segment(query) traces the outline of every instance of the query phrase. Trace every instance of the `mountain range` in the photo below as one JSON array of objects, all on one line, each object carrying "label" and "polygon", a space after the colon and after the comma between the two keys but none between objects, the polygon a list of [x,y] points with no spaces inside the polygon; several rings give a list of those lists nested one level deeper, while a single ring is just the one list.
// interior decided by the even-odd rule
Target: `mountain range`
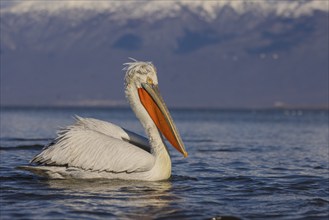
[{"label": "mountain range", "polygon": [[157,67],[161,91],[169,106],[184,107],[252,107],[290,106],[328,106],[328,23],[329,7],[327,1],[232,1],[226,0],[216,1],[76,1],[1,1],[1,67],[1,105],[93,105],[110,106],[125,105],[122,64],[129,61],[128,56],[140,60],[152,61]]}]

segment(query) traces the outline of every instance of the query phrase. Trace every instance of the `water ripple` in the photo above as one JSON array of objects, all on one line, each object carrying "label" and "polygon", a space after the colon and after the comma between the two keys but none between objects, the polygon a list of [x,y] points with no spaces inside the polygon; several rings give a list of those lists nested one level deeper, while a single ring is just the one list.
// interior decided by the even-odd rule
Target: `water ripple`
[{"label": "water ripple", "polygon": [[0,146],[0,150],[7,151],[23,150],[40,150],[45,146],[43,145],[35,144],[33,145],[19,145],[10,147],[6,147]]},{"label": "water ripple", "polygon": [[[168,181],[152,182],[96,179],[92,180],[48,180],[14,168],[26,164],[50,139],[49,137],[55,134],[53,123],[66,124],[72,123],[71,113],[64,110],[40,112],[36,113],[28,111],[20,111],[20,118],[25,120],[15,120],[14,126],[9,119],[2,124],[1,137],[0,157],[1,219],[193,219],[224,219],[228,220],[245,219],[328,219],[329,195],[328,132],[327,115],[314,113],[291,118],[280,113],[266,112],[251,114],[243,111],[235,112],[212,111],[210,116],[205,111],[198,112],[180,111],[183,121],[177,121],[177,125],[183,136],[190,157],[183,159],[181,155],[168,147],[172,156],[172,176]],[[127,111],[111,110],[115,117],[109,116],[107,111],[84,110],[82,114],[111,121],[123,120],[123,123],[136,127],[140,126],[137,121],[133,121],[131,116],[127,117]],[[2,111],[2,117],[16,118],[15,112],[11,111],[9,115]],[[33,127],[25,122],[37,121],[33,126],[41,126],[39,122],[44,122],[41,127]],[[49,123],[44,118],[53,118]]]}]

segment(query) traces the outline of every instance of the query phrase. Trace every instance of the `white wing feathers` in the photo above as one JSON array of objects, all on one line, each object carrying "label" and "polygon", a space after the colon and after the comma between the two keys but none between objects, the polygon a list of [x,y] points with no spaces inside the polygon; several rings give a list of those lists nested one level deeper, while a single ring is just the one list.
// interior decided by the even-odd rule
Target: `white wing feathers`
[{"label": "white wing feathers", "polygon": [[[86,119],[78,117],[76,123],[73,125],[61,130],[53,143],[47,147],[30,161],[37,164],[74,167],[92,171],[104,171],[117,173],[122,172],[141,172],[150,170],[154,166],[155,160],[151,153],[145,151],[150,148],[147,139],[132,132],[127,131],[113,124],[94,119]],[[131,144],[135,142],[138,146]]]},{"label": "white wing feathers", "polygon": [[91,129],[92,130],[97,131],[106,135],[129,142],[135,144],[145,150],[150,151],[150,147],[148,139],[135,133],[128,130],[122,128],[114,124],[107,122],[95,119],[89,118],[82,118],[78,116],[75,116],[76,120],[76,125]]}]

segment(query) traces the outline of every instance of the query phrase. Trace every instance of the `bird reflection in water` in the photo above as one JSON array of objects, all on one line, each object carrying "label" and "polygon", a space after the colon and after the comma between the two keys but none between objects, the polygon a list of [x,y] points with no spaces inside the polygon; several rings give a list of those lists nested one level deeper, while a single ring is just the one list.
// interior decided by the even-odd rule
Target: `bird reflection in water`
[{"label": "bird reflection in water", "polygon": [[[67,179],[65,180],[45,180],[51,189],[54,189],[58,199],[54,202],[61,206],[65,205],[67,207],[66,214],[74,213],[85,214],[91,217],[93,215],[101,215],[117,217],[123,217],[135,219],[151,219],[155,217],[167,216],[180,210],[176,209],[173,209],[172,202],[178,202],[181,198],[171,193],[172,183],[168,181],[149,182],[143,181],[131,181],[113,180],[101,179],[85,180]],[[64,200],[60,199],[62,198],[67,198]],[[68,200],[68,195],[70,195]]]}]

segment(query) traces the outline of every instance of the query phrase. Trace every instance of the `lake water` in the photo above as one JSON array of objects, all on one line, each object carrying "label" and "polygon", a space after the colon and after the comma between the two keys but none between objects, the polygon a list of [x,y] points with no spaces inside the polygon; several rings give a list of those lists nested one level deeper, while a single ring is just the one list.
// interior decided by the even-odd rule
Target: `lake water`
[{"label": "lake water", "polygon": [[328,136],[328,111],[282,110],[173,110],[172,114],[190,156],[184,159],[180,154],[170,147],[173,165],[171,179],[167,181],[153,182],[110,180],[48,180],[14,168],[25,164],[54,137],[58,128],[71,124],[75,114],[85,117],[92,117],[112,122],[144,135],[143,129],[130,109],[65,108],[61,109],[3,108],[1,114],[0,175],[1,179],[0,210],[0,219],[155,219],[217,219],[274,219],[329,219],[329,159]]}]

